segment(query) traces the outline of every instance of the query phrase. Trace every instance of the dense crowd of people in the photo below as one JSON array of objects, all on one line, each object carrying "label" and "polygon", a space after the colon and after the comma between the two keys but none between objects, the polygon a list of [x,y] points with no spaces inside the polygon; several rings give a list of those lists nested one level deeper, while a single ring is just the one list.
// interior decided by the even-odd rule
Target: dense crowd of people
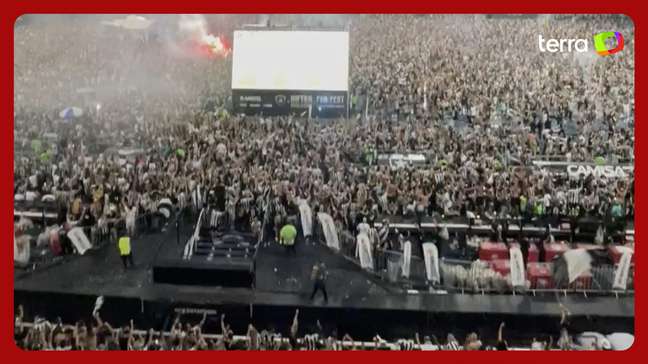
[{"label": "dense crowd of people", "polygon": [[[101,23],[105,16],[27,17],[15,26],[14,97],[14,190],[17,202],[50,201],[57,209],[56,226],[84,225],[98,230],[126,228],[131,236],[136,233],[136,216],[155,213],[161,200],[168,199],[179,209],[199,210],[206,204],[214,204],[215,192],[224,191],[223,205],[236,224],[269,237],[279,235],[279,228],[299,213],[299,204],[306,202],[314,212],[327,212],[342,230],[355,232],[388,216],[410,216],[507,218],[589,217],[631,220],[634,215],[634,181],[632,173],[617,179],[595,174],[573,176],[533,166],[534,159],[634,166],[634,32],[631,20],[614,16],[566,17],[490,17],[478,15],[361,15],[349,17],[351,119],[309,120],[295,116],[271,117],[231,115],[231,57],[205,56],[175,34],[173,18],[160,17],[148,32],[112,28]],[[239,342],[222,315],[220,335],[204,335],[201,327],[176,320],[169,332],[136,330],[132,324],[116,329],[95,313],[92,321],[71,325],[35,318],[33,324],[24,325],[22,307],[16,320],[15,336],[19,347],[35,350],[112,350],[345,349],[358,347],[351,337],[313,333],[298,338],[298,311],[287,337],[251,326]],[[612,29],[624,33],[625,49],[613,56],[543,53],[537,49],[538,34],[555,38],[581,36]],[[399,340],[396,347],[480,350],[489,347],[471,333],[462,345],[449,333],[446,344],[428,337]],[[428,163],[397,168],[377,162],[377,154],[415,152],[424,155]],[[231,39],[231,32],[252,19],[248,15],[208,17],[211,30]],[[573,345],[565,329],[556,345],[565,350]],[[68,106],[78,106],[83,114],[69,116],[60,113]],[[554,344],[534,340],[531,349],[549,349]],[[496,349],[506,349],[501,327]],[[377,335],[373,347],[387,347],[387,343]]]},{"label": "dense crowd of people", "polygon": [[505,323],[499,324],[496,340],[491,343],[483,342],[476,332],[470,332],[462,343],[452,333],[448,334],[446,340],[442,342],[433,335],[422,336],[417,332],[410,338],[387,340],[376,334],[370,342],[354,340],[349,334],[345,334],[340,338],[335,330],[327,334],[319,320],[309,332],[300,326],[299,309],[296,310],[292,321],[285,335],[274,329],[260,330],[250,322],[244,335],[236,335],[228,322],[225,314],[218,315],[221,330],[217,335],[203,332],[207,316],[205,312],[199,322],[182,321],[179,315],[175,318],[168,331],[151,329],[147,331],[135,328],[133,320],[119,328],[102,319],[98,311],[93,312],[91,321],[80,320],[73,325],[65,324],[58,317],[53,323],[42,317],[35,316],[33,322],[26,322],[23,306],[18,306],[15,319],[14,338],[20,348],[28,350],[106,350],[110,351],[207,350],[260,350],[265,351],[288,350],[444,350],[465,350],[469,351],[480,350],[612,350],[609,342],[604,337],[582,343],[578,342],[568,331],[569,310],[560,304],[561,310],[560,331],[557,335],[558,339],[554,342],[553,336],[548,336],[545,341],[533,338],[529,344],[510,347],[504,335]]},{"label": "dense crowd of people", "polygon": [[[95,222],[110,217],[126,217],[133,208],[150,212],[159,198],[169,198],[180,205],[189,203],[192,193],[222,185],[228,189],[228,203],[242,213],[263,217],[260,197],[269,189],[280,210],[291,210],[299,197],[353,230],[363,216],[400,215],[416,210],[445,215],[472,213],[605,215],[615,204],[622,205],[622,216],[633,215],[632,177],[613,179],[596,176],[571,180],[526,166],[536,158],[562,157],[568,161],[593,162],[597,156],[612,164],[633,159],[633,127],[620,127],[619,122],[630,118],[633,89],[633,51],[631,26],[616,18],[580,19],[572,22],[547,19],[488,19],[477,15],[460,19],[450,16],[361,16],[352,23],[351,85],[356,102],[368,102],[374,119],[366,122],[339,120],[319,124],[288,118],[259,118],[232,116],[226,113],[230,60],[183,56],[170,52],[162,37],[144,38],[105,29],[95,23],[77,19],[29,24],[16,29],[15,139],[18,149],[15,165],[15,194],[55,195],[65,218],[76,222],[87,211]],[[557,36],[625,25],[626,51],[612,57],[580,60],[579,56],[560,57],[536,51],[534,44],[538,32]],[[424,168],[393,169],[388,166],[353,164],[366,151],[423,151],[430,161]],[[92,97],[102,101],[77,120],[60,120],[58,111],[89,96],[77,92],[82,88],[94,89]],[[142,149],[135,159],[126,160],[102,147]],[[464,117],[469,121],[465,129],[449,127],[444,120]],[[565,124],[576,123],[578,135],[565,135]],[[57,48],[64,38],[69,47],[64,56]],[[517,45],[500,52],[502,43]],[[407,122],[393,123],[392,114]],[[55,134],[55,141],[46,143],[50,134]],[[376,31],[387,26],[391,32]],[[128,58],[128,68],[120,62]]]}]

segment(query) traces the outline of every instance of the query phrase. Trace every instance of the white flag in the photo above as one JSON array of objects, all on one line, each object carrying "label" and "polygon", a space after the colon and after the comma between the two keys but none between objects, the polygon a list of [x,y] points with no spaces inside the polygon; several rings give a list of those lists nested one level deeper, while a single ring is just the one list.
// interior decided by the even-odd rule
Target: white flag
[{"label": "white flag", "polygon": [[303,233],[305,237],[308,236],[312,236],[312,212],[305,199],[299,199],[298,203],[301,221]]},{"label": "white flag", "polygon": [[371,246],[370,241],[366,233],[360,233],[357,237],[357,244],[358,250],[361,266],[364,269],[373,270],[373,258],[371,252]]},{"label": "white flag", "polygon": [[563,258],[566,260],[569,283],[573,282],[579,277],[583,274],[591,270],[591,265],[592,259],[590,254],[584,249],[573,249],[567,251],[563,254]]},{"label": "white flag", "polygon": [[104,302],[104,297],[102,296],[98,296],[100,297],[97,297],[93,311],[93,316],[100,310]]},{"label": "white flag", "polygon": [[183,255],[183,259],[189,259],[193,254],[195,242],[198,240],[200,228],[203,220],[203,216],[206,212],[206,209],[203,208],[200,213],[195,227],[194,232],[186,244],[184,250]]},{"label": "white flag", "polygon": [[80,227],[75,227],[68,232],[67,235],[79,254],[82,255],[92,247],[87,237],[83,231]]},{"label": "white flag", "polygon": [[633,253],[630,251],[625,251],[622,256],[615,272],[614,280],[613,289],[623,290],[627,290],[628,279],[631,262],[631,258]]},{"label": "white flag", "polygon": [[423,108],[426,112],[428,110],[427,97],[427,83],[425,83],[424,86],[423,96],[424,98]]},{"label": "white flag", "polygon": [[21,235],[18,239],[14,234],[14,262],[21,264],[25,264],[29,263],[30,255],[30,245],[29,236],[25,235]]},{"label": "white flag", "polygon": [[426,277],[429,282],[436,283],[440,283],[440,278],[438,256],[438,249],[434,243],[425,243],[422,245],[424,256],[425,265],[426,271]]},{"label": "white flag", "polygon": [[523,261],[523,257],[520,248],[516,247],[512,247],[509,251],[510,259],[510,271],[511,283],[513,287],[524,287],[526,283],[525,274],[525,269]]},{"label": "white flag", "polygon": [[411,243],[410,241],[406,241],[404,245],[403,256],[402,272],[402,276],[405,278],[409,278],[410,274],[411,252]]},{"label": "white flag", "polygon": [[327,245],[330,249],[339,250],[339,241],[337,231],[332,217],[328,214],[320,212],[318,215]]}]

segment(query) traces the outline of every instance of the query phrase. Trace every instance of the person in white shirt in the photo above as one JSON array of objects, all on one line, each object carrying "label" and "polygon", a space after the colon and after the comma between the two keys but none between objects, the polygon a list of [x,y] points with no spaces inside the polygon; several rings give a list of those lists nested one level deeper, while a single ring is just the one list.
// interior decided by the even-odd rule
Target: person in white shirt
[{"label": "person in white shirt", "polygon": [[126,202],[123,203],[125,214],[125,220],[127,232],[129,236],[135,236],[136,230],[136,223],[137,211],[138,209],[137,204],[133,204],[131,208]]},{"label": "person in white shirt", "polygon": [[367,222],[367,218],[365,217],[364,216],[363,220],[357,227],[358,234],[363,234],[363,233],[369,236],[370,225]]}]

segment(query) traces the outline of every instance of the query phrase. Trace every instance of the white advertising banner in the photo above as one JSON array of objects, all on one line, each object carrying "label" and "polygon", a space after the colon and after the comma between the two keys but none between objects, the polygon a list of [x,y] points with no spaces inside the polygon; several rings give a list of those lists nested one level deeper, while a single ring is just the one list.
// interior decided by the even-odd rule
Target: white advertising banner
[{"label": "white advertising banner", "polygon": [[404,245],[403,252],[402,276],[402,277],[407,278],[409,278],[410,274],[411,263],[412,245],[410,241],[406,241]]},{"label": "white advertising banner", "polygon": [[363,233],[357,235],[357,243],[360,261],[362,269],[373,270],[374,267],[373,262],[373,258],[371,252],[371,244],[367,234]]},{"label": "white advertising banner", "polygon": [[336,227],[332,218],[329,214],[324,213],[320,212],[318,215],[325,239],[328,247],[335,250],[339,250],[339,240]]},{"label": "white advertising banner", "polygon": [[525,287],[526,283],[525,267],[524,266],[522,253],[519,247],[513,247],[509,249],[510,263],[510,271],[511,285],[514,287]]},{"label": "white advertising banner", "polygon": [[616,269],[614,278],[613,289],[622,290],[626,290],[628,284],[628,280],[630,269],[632,255],[632,251],[627,251],[622,254],[619,263]]},{"label": "white advertising banner", "polygon": [[438,256],[438,249],[434,243],[424,243],[422,246],[423,250],[426,272],[426,277],[429,282],[434,283],[440,283],[439,263]]},{"label": "white advertising banner", "polygon": [[17,238],[14,234],[14,262],[20,264],[24,265],[29,263],[30,255],[30,244],[28,235],[23,235]]},{"label": "white advertising banner", "polygon": [[91,244],[87,237],[83,231],[80,227],[75,227],[68,232],[67,235],[79,254],[82,255],[91,248]]},{"label": "white advertising banner", "polygon": [[563,258],[566,260],[569,283],[573,282],[584,273],[585,273],[591,270],[591,265],[592,259],[590,254],[584,249],[573,249],[567,251],[563,254]]},{"label": "white advertising banner", "polygon": [[299,211],[300,212],[301,224],[304,236],[312,236],[312,212],[309,205],[307,204],[306,200],[300,199],[298,203]]}]

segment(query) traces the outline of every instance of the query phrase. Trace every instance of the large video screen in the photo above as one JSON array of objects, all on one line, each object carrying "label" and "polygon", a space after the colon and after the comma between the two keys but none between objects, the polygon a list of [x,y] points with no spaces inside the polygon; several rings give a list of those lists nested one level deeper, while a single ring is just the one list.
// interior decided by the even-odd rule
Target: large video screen
[{"label": "large video screen", "polygon": [[348,91],[349,43],[349,32],[333,31],[235,31],[234,35],[233,52],[232,89],[255,90],[301,90]]}]

